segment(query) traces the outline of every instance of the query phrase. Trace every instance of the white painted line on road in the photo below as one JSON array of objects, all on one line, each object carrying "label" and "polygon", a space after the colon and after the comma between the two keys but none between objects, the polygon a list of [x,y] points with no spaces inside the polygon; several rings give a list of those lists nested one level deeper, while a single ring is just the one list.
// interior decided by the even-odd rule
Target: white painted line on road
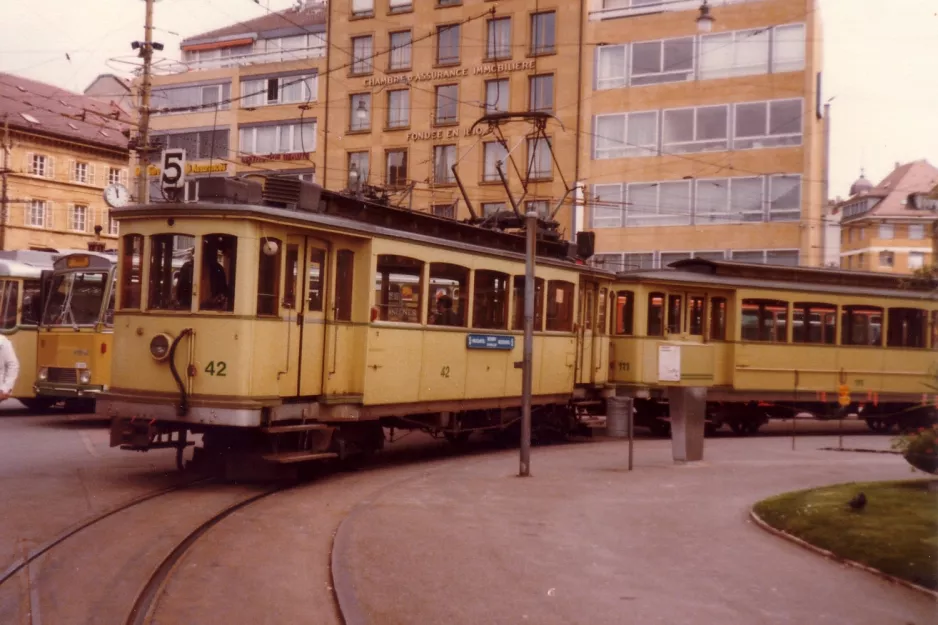
[{"label": "white painted line on road", "polygon": [[41,625],[40,608],[39,587],[37,579],[38,575],[37,569],[39,565],[37,561],[33,561],[27,568],[27,581],[29,589],[29,594],[30,610],[29,608],[30,625]]},{"label": "white painted line on road", "polygon": [[81,432],[80,436],[88,453],[97,458],[101,457],[100,453],[95,449],[93,444],[90,438],[86,432]]}]

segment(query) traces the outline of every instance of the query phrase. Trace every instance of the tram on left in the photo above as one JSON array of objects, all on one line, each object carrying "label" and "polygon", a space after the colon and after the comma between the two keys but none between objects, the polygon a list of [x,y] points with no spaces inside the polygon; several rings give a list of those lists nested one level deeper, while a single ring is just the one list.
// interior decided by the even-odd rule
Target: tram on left
[{"label": "tram on left", "polygon": [[109,388],[111,375],[111,354],[114,313],[116,255],[93,252],[82,252],[63,255],[55,260],[51,273],[44,281],[44,302],[40,319],[36,362],[35,403],[41,407],[48,407],[60,401],[64,402],[67,409],[93,412],[95,397]]}]

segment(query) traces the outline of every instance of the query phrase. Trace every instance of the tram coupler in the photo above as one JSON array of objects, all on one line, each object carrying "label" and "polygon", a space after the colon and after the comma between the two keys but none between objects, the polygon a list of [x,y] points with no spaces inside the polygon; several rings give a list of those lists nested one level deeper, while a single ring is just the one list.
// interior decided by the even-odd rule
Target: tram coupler
[{"label": "tram coupler", "polygon": [[[194,444],[186,441],[186,431],[174,428],[167,428],[158,424],[155,420],[135,419],[122,419],[114,418],[111,423],[110,434],[110,446],[127,450],[144,451],[155,449],[186,447]],[[177,433],[177,438],[173,437],[173,432]]]}]

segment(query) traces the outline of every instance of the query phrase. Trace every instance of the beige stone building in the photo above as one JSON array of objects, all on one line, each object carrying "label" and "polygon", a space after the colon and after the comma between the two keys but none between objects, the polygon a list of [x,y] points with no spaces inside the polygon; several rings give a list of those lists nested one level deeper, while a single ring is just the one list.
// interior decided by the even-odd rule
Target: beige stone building
[{"label": "beige stone building", "polygon": [[9,74],[0,74],[0,138],[5,140],[6,203],[5,219],[0,227],[0,250],[116,249],[117,223],[109,218],[109,210],[103,198],[103,190],[109,183],[128,183],[129,154],[126,134],[128,118],[123,110],[87,96]]},{"label": "beige stone building", "polygon": [[[597,262],[616,268],[662,266],[690,255],[760,262],[818,265],[823,262],[823,208],[827,199],[826,132],[821,91],[821,31],[817,0],[715,0],[709,3],[714,20],[710,32],[698,32],[698,0],[528,0],[500,3],[483,0],[332,0],[327,7],[309,4],[183,41],[185,71],[156,79],[168,111],[153,122],[170,145],[189,145],[199,157],[189,161],[234,173],[264,168],[300,172],[332,189],[344,189],[356,178],[397,204],[464,220],[472,208],[480,216],[511,207],[496,166],[502,161],[512,195],[543,214],[553,211],[566,238],[585,228],[597,232]],[[504,125],[501,136],[473,123],[487,113],[530,111],[551,112],[546,143],[534,139],[530,122]],[[305,74],[312,80],[307,96],[283,96],[283,82]],[[314,145],[279,142],[300,124],[313,125]]]},{"label": "beige stone building", "polygon": [[938,219],[936,202],[928,197],[938,185],[938,169],[924,160],[903,164],[897,163],[893,171],[875,186],[862,175],[851,187],[850,196],[837,207],[841,217],[841,268],[893,273],[910,273],[934,263],[933,252],[934,229]]}]

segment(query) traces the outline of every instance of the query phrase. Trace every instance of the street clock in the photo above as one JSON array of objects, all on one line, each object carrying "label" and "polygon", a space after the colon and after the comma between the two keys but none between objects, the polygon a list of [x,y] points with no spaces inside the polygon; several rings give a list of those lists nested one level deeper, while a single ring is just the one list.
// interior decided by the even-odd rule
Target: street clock
[{"label": "street clock", "polygon": [[118,183],[108,185],[103,192],[105,202],[112,208],[118,208],[126,206],[128,203],[130,198],[130,194],[127,188],[123,185]]}]

